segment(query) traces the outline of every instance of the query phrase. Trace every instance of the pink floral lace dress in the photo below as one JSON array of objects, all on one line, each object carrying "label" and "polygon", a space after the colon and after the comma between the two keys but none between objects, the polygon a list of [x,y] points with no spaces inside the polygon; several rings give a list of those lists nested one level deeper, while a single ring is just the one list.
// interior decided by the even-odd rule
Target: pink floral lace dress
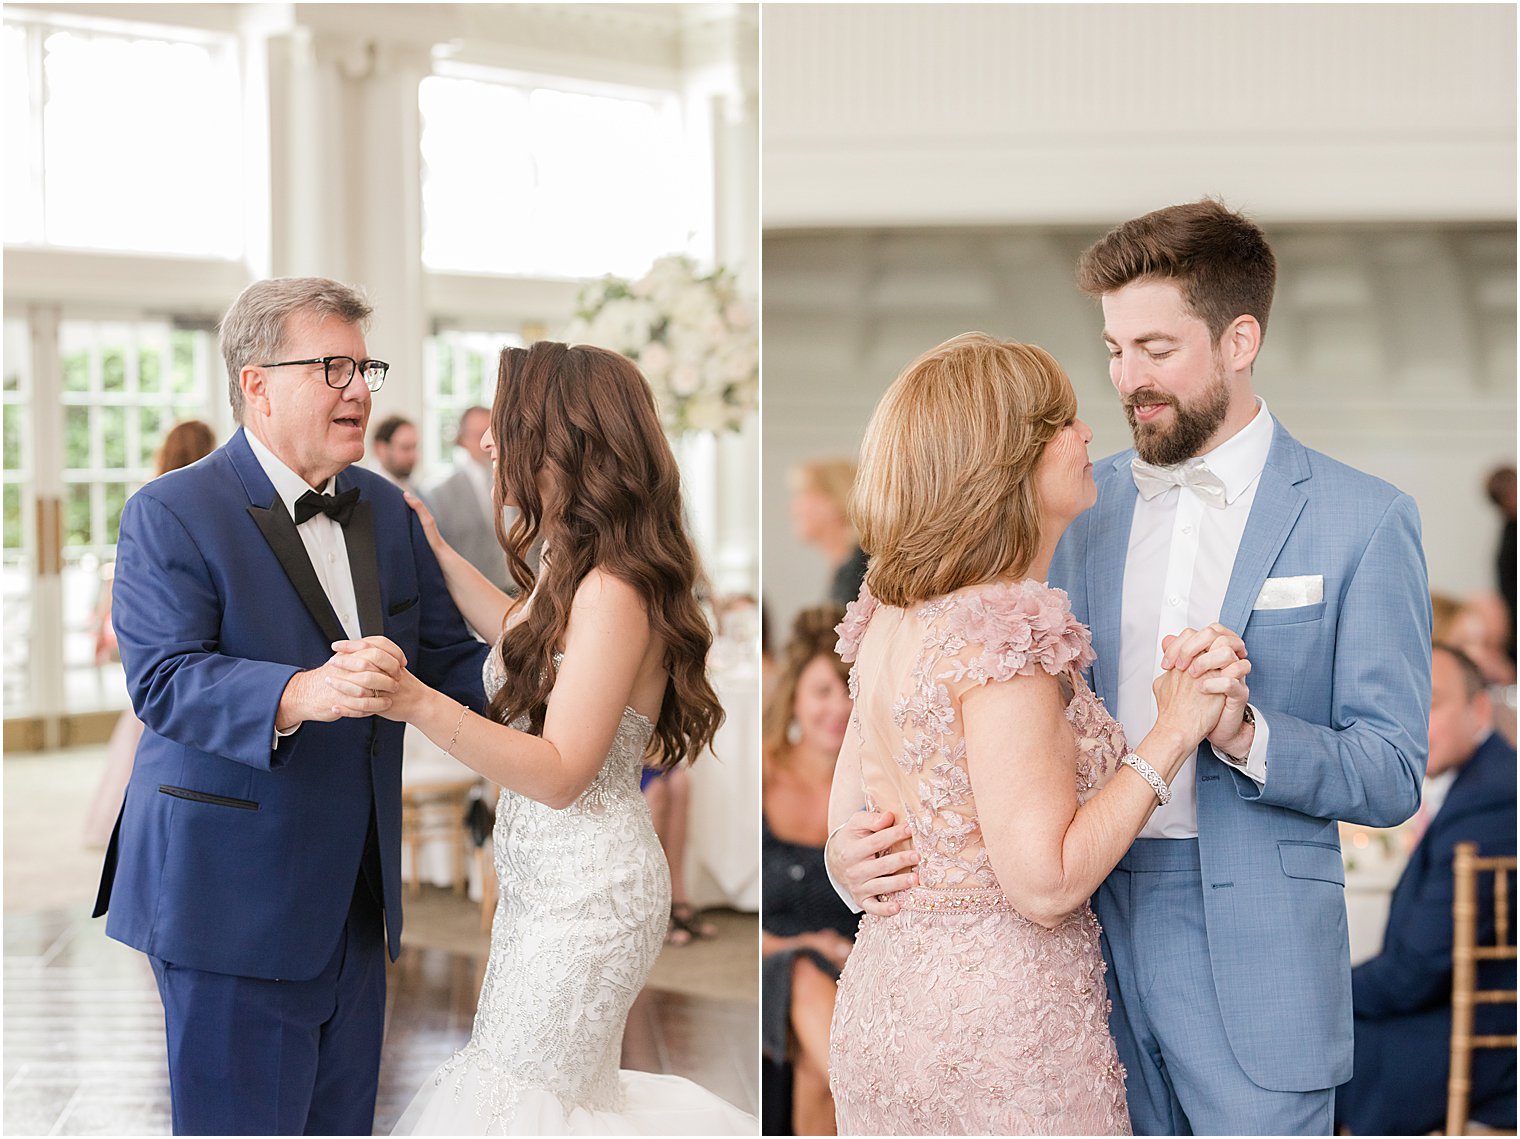
[{"label": "pink floral lace dress", "polygon": [[970,586],[910,610],[881,606],[864,588],[840,627],[839,653],[851,663],[852,731],[859,744],[864,798],[870,808],[891,810],[910,827],[920,884],[903,894],[903,910],[891,917],[866,916],[841,979],[830,1042],[831,1080],[840,1134],[1131,1134],[1122,1069],[1107,1024],[1109,1009],[1096,920],[1086,903],[1052,931],[1023,918],[1003,895],[986,850],[969,773],[960,707],[964,694],[976,686],[1042,671],[1063,678],[1067,718],[1077,742],[1074,792],[1085,800],[1112,775],[1126,748],[1123,733],[1079,674],[1093,659],[1088,630],[1073,618],[1065,592],[1031,581]]}]

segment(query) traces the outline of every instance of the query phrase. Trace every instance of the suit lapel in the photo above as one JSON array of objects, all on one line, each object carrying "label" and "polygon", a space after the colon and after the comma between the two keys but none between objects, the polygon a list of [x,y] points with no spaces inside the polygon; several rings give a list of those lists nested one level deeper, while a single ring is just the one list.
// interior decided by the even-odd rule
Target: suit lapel
[{"label": "suit lapel", "polygon": [[1121,642],[1121,619],[1124,573],[1137,490],[1127,471],[1133,452],[1126,452],[1113,459],[1110,474],[1096,504],[1088,550],[1088,615],[1097,659],[1095,692],[1117,708],[1117,683]]},{"label": "suit lapel", "polygon": [[304,544],[291,517],[247,441],[244,430],[240,428],[226,444],[226,451],[250,501],[248,511],[279,561],[295,591],[329,643],[347,638],[312,566]]},{"label": "suit lapel", "polygon": [[[380,588],[372,502],[361,498],[355,505],[354,511],[344,532],[344,537],[351,576],[355,592],[361,636],[383,635],[384,618]],[[339,476],[339,489],[346,489],[344,476]]]},{"label": "suit lapel", "polygon": [[1240,634],[1244,632],[1255,602],[1270,571],[1308,499],[1297,485],[1311,477],[1304,449],[1274,418],[1274,438],[1236,555],[1229,584],[1221,607],[1220,623]]},{"label": "suit lapel", "polygon": [[248,509],[277,558],[304,605],[330,643],[347,638],[311,564],[307,551],[292,519],[281,500],[276,495],[268,508],[250,505]]}]

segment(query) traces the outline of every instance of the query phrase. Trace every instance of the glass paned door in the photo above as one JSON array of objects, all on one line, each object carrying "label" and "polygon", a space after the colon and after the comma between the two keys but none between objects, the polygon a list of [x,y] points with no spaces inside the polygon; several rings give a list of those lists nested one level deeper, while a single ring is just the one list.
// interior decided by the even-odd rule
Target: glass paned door
[{"label": "glass paned door", "polygon": [[213,337],[208,331],[182,329],[162,320],[95,320],[58,317],[56,310],[38,306],[5,320],[4,481],[5,717],[34,717],[49,725],[49,742],[58,742],[56,724],[60,718],[127,707],[126,692],[109,625],[108,600],[121,514],[127,497],[155,475],[155,454],[172,424],[188,417],[220,422],[216,401],[222,399]]}]

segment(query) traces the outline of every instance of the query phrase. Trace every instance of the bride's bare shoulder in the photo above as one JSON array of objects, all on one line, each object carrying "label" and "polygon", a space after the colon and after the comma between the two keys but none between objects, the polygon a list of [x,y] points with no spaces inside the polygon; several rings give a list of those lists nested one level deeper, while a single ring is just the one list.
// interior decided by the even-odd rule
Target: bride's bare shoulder
[{"label": "bride's bare shoulder", "polygon": [[647,635],[651,626],[647,604],[641,593],[632,583],[600,567],[593,567],[577,586],[571,607],[571,624],[596,627],[618,636]]}]

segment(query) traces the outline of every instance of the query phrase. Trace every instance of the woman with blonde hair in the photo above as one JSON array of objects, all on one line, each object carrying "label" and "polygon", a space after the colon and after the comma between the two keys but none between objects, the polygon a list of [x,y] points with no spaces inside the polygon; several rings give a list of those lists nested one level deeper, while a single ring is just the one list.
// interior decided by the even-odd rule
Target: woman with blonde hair
[{"label": "woman with blonde hair", "polygon": [[856,474],[856,464],[850,459],[818,459],[797,464],[787,474],[792,495],[790,509],[795,534],[801,540],[818,548],[828,563],[832,575],[828,598],[834,602],[845,605],[856,598],[866,570],[866,556],[859,544],[859,537],[848,515],[847,499]]},{"label": "woman with blonde hair", "polygon": [[1093,659],[1089,631],[1073,618],[1066,594],[1045,584],[1056,541],[1097,496],[1086,451],[1092,433],[1078,418],[1072,386],[1054,358],[1037,347],[968,332],[931,350],[908,366],[882,398],[866,432],[851,510],[872,559],[864,590],[840,627],[840,654],[853,664],[854,719],[833,780],[829,821],[838,826],[863,802],[906,823],[917,865],[896,913],[867,915],[841,981],[831,1040],[832,1085],[841,1134],[1128,1134],[1124,1077],[1109,1030],[1099,931],[1087,900],[1131,844],[1182,763],[1218,720],[1224,700],[1244,701],[1247,663],[1227,644],[1200,661],[1199,675],[1167,670],[1155,683],[1158,723],[1134,748],[1083,678]]},{"label": "woman with blonde hair", "polygon": [[[806,1135],[834,1133],[834,1105],[828,1089],[828,1039],[838,977],[852,946],[858,920],[830,887],[822,852],[828,831],[828,801],[835,763],[848,726],[851,705],[846,685],[848,668],[835,653],[835,628],[844,617],[844,606],[830,604],[807,609],[796,615],[780,666],[775,694],[766,708],[762,741],[763,779],[762,802],[762,1046],[767,1061],[766,1132]],[[773,1087],[789,1064],[791,1072],[790,1112],[781,1118],[784,1097]]]}]

